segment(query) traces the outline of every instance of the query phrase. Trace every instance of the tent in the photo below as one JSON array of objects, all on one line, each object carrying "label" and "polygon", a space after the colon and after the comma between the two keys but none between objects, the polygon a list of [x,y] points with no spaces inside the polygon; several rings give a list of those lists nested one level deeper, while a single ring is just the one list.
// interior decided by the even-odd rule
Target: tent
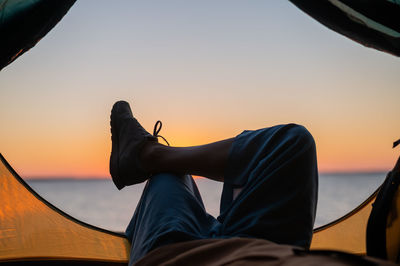
[{"label": "tent", "polygon": [[62,18],[68,11],[75,2],[75,0],[59,0],[55,1],[49,0],[0,0],[0,34],[1,38],[0,45],[0,70],[31,48],[53,28]]},{"label": "tent", "polygon": [[[130,245],[124,235],[98,228],[75,219],[46,201],[25,183],[0,154],[0,262],[35,263],[39,264],[112,265],[126,264],[128,260]],[[364,45],[395,55],[400,57],[400,0],[289,0],[294,4],[327,27]],[[35,45],[42,38],[61,20],[75,2],[75,0],[0,0],[0,70],[12,62]],[[315,229],[311,249],[333,249],[362,255],[367,253],[366,232],[373,204],[378,195],[379,188],[365,202],[345,216],[325,226]],[[396,260],[400,243],[400,205],[400,193],[396,188],[389,213],[391,218],[384,222],[384,235],[382,245],[389,259]]]}]

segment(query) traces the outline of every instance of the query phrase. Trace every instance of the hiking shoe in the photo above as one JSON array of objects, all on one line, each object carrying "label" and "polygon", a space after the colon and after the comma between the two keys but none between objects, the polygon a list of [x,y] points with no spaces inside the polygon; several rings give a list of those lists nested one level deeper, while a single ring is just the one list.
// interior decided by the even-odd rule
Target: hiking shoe
[{"label": "hiking shoe", "polygon": [[157,142],[157,138],[146,131],[133,116],[129,103],[122,101],[118,101],[113,106],[110,117],[112,148],[110,159],[110,172],[113,182],[120,191],[125,186],[143,182],[149,178],[150,174],[145,172],[142,168],[139,159],[139,153],[147,141],[153,141]]}]

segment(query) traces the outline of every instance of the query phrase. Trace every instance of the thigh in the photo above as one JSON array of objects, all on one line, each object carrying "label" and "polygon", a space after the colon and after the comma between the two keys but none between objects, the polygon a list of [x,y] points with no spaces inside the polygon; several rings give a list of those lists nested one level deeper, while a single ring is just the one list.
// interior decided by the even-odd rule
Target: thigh
[{"label": "thigh", "polygon": [[[222,222],[221,235],[261,238],[280,243],[308,247],[311,240],[316,208],[318,183],[318,175],[314,140],[310,134],[304,127],[293,124],[288,124],[255,131],[245,131],[235,139],[230,155],[221,202],[221,215],[217,218]],[[233,190],[236,186],[243,189],[233,201]]]},{"label": "thigh", "polygon": [[187,175],[183,176],[178,176],[171,174],[157,174],[152,177],[145,186],[143,193],[131,221],[126,230],[126,236],[132,241],[130,261],[134,262],[155,248],[172,243],[203,238],[216,221],[214,217],[206,213],[204,206],[197,188],[191,176]]}]

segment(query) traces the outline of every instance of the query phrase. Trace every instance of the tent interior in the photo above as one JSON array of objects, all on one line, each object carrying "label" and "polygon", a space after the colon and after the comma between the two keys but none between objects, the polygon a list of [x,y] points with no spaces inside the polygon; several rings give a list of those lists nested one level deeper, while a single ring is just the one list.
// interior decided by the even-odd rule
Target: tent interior
[{"label": "tent interior", "polygon": [[[0,262],[12,263],[49,264],[53,263],[69,265],[73,264],[114,265],[127,264],[130,250],[130,244],[123,234],[108,231],[82,222],[68,215],[45,200],[26,184],[0,154]],[[291,2],[318,21],[333,30],[364,45],[395,55],[400,57],[400,2],[395,0],[374,1],[370,0],[323,0],[319,1],[291,0]],[[0,43],[0,70],[12,62],[35,45],[42,38],[61,20],[75,2],[75,0],[0,0],[0,35],[3,39]],[[378,194],[379,189],[358,207],[343,217],[314,231],[311,249],[332,249],[362,255],[367,254],[366,231],[373,204]],[[398,260],[400,232],[400,193],[396,190],[390,213],[386,226],[386,247],[387,257],[393,261]]]}]

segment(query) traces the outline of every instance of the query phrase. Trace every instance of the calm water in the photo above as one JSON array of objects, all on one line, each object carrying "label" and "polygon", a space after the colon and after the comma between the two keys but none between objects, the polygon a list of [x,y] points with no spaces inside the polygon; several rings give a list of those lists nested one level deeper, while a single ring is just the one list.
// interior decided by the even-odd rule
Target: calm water
[{"label": "calm water", "polygon": [[[91,224],[114,231],[123,231],[128,223],[139,200],[144,184],[127,187],[120,191],[116,189],[110,180],[69,180],[27,180],[28,184],[38,193],[54,205],[76,218]],[[316,227],[329,222],[345,214],[357,206],[376,190],[376,189],[383,181],[385,177],[385,173],[363,173],[361,174],[339,174],[321,175],[319,182],[319,198],[317,212]],[[200,191],[206,208],[211,215],[218,216],[220,196],[223,184],[205,179],[195,179]]]}]

